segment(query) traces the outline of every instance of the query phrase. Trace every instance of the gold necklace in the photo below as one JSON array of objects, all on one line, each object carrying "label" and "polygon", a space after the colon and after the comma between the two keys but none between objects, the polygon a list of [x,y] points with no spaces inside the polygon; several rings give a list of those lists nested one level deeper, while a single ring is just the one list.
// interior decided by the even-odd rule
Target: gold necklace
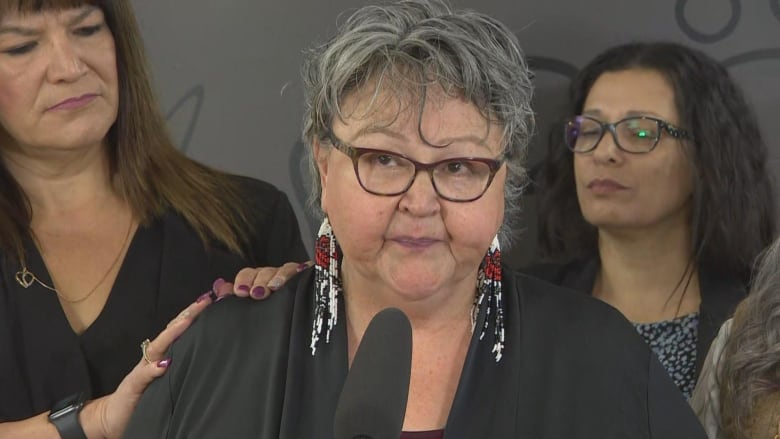
[{"label": "gold necklace", "polygon": [[103,283],[118,263],[128,243],[133,226],[133,221],[131,217],[127,231],[121,246],[114,260],[108,269],[98,282],[87,294],[80,298],[73,300],[61,295],[58,290],[42,281],[32,272],[28,269],[23,262],[21,269],[15,273],[15,278],[18,284],[26,289],[35,283],[53,292],[63,301],[67,303],[74,304],[80,303],[86,300],[97,291],[98,287]]}]

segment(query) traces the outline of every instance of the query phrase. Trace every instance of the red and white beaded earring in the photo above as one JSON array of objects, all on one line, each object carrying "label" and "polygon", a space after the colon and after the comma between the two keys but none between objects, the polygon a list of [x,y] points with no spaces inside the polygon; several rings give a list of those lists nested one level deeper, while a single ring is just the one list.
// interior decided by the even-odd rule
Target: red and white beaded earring
[{"label": "red and white beaded earring", "polygon": [[477,318],[483,303],[486,308],[485,320],[480,333],[479,340],[483,339],[490,326],[492,315],[494,324],[494,343],[492,352],[495,356],[496,362],[500,361],[503,355],[504,345],[505,340],[502,283],[501,253],[498,236],[496,235],[480,267],[478,274],[477,293],[472,318],[472,328],[476,323]]},{"label": "red and white beaded earring", "polygon": [[338,320],[338,298],[343,289],[340,277],[339,268],[341,257],[341,252],[327,217],[325,217],[319,229],[315,249],[315,308],[311,342],[312,356],[316,353],[317,344],[324,332],[325,342],[329,343],[331,332]]}]

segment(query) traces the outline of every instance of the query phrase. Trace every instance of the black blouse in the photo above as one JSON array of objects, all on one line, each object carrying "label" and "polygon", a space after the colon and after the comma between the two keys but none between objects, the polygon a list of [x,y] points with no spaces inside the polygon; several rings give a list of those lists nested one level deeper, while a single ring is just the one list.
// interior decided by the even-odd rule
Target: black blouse
[{"label": "black blouse", "polygon": [[[244,266],[267,266],[309,259],[300,238],[297,221],[285,195],[269,184],[244,178],[239,181],[249,208],[249,214],[255,225],[245,259],[216,245],[207,250],[193,229],[179,215],[168,213],[136,231],[106,303],[96,320],[80,336],[71,329],[55,293],[35,283],[25,290],[14,279],[21,266],[6,255],[1,255],[0,274],[0,422],[24,419],[48,410],[57,401],[77,391],[85,391],[92,398],[111,393],[140,359],[140,342],[146,338],[154,338],[176,314],[209,289],[216,278],[230,279]],[[44,263],[35,246],[29,241],[27,247],[28,268],[45,283],[52,284]]]},{"label": "black blouse", "polygon": [[[444,433],[444,439],[503,438],[555,439],[566,438],[623,438],[706,439],[695,415],[632,326],[613,308],[593,298],[505,270],[503,276],[506,345],[500,363],[491,352],[495,336],[490,330],[481,341],[478,330],[473,334]],[[153,383],[143,396],[125,432],[125,438],[183,438],[289,439],[333,437],[333,420],[338,398],[348,371],[347,339],[343,300],[339,300],[339,318],[328,345],[321,339],[314,356],[310,348],[314,310],[313,269],[293,279],[265,302],[229,299],[209,308],[171,348],[172,364],[164,376]],[[487,318],[484,303],[480,310],[476,327],[480,328]]]},{"label": "black blouse", "polygon": [[[745,282],[733,274],[710,269],[706,266],[699,266],[698,271],[701,301],[696,329],[696,360],[693,382],[697,380],[710,347],[721,326],[727,319],[731,318],[736,307],[747,295],[747,287]],[[592,291],[596,277],[600,268],[600,263],[598,255],[590,258],[580,259],[564,264],[537,264],[522,271],[552,283],[590,295]]]}]

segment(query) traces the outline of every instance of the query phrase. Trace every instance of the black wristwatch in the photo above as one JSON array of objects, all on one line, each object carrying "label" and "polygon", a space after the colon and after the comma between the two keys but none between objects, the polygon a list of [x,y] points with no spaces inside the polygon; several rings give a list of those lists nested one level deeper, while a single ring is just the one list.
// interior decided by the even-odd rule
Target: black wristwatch
[{"label": "black wristwatch", "polygon": [[84,405],[86,396],[81,392],[72,395],[54,404],[48,417],[49,421],[53,423],[62,439],[87,439],[79,420],[79,414]]}]

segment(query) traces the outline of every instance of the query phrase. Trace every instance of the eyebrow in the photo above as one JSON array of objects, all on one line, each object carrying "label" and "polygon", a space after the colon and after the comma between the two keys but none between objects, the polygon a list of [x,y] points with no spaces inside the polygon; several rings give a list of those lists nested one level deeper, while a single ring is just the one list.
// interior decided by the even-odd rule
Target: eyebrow
[{"label": "eyebrow", "polygon": [[[20,26],[7,25],[5,26],[0,26],[0,35],[7,34],[15,34],[27,37],[39,35],[41,31]],[[67,25],[70,27],[74,26],[80,23],[93,13],[100,9],[95,6],[86,6],[83,11],[82,11],[68,21]]]},{"label": "eyebrow", "polygon": [[[619,118],[622,119],[629,117],[648,116],[656,117],[664,119],[666,117],[653,111],[649,111],[629,110],[625,114]],[[587,110],[582,112],[582,115],[603,117],[603,112],[597,108],[592,110]]]},{"label": "eyebrow", "polygon": [[[409,140],[402,134],[386,127],[372,125],[368,125],[361,128],[349,142],[355,142],[363,136],[377,133],[386,135],[397,140],[405,142]],[[430,144],[434,147],[446,147],[456,142],[468,142],[483,147],[488,147],[486,140],[488,136],[480,137],[473,135],[467,135],[448,139],[442,144]]]}]

